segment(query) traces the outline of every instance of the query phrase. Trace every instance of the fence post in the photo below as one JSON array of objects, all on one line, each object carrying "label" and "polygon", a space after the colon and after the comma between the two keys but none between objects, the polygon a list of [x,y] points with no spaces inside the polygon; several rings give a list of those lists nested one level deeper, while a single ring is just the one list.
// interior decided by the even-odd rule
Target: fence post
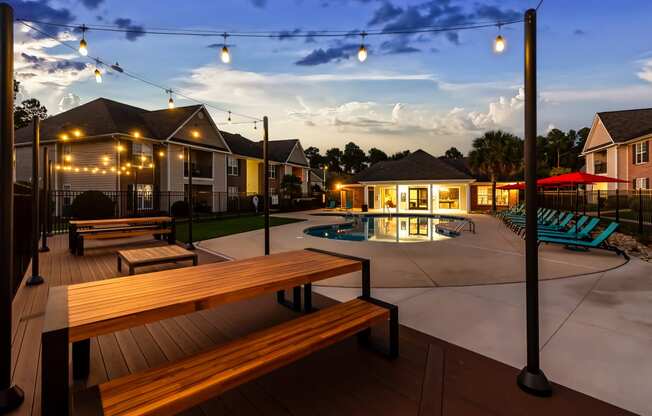
[{"label": "fence post", "polygon": [[619,222],[619,205],[620,207],[619,198],[619,185],[617,185],[616,192],[616,207],[615,218],[616,222]]},{"label": "fence post", "polygon": [[600,218],[600,198],[601,194],[599,188],[597,191],[597,217]]},{"label": "fence post", "polygon": [[643,190],[639,188],[639,194],[638,215],[638,222],[639,234],[643,234]]},{"label": "fence post", "polygon": [[48,252],[49,248],[47,244],[48,229],[50,220],[49,217],[50,210],[49,209],[49,198],[48,191],[50,178],[48,152],[48,148],[44,146],[43,151],[43,199],[41,200],[42,216],[41,226],[42,238],[42,245],[39,251],[42,252]]}]

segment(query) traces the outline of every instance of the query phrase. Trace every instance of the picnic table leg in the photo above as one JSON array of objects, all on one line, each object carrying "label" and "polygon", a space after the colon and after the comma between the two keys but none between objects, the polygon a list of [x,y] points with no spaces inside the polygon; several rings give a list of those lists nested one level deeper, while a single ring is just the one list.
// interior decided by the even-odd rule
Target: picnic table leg
[{"label": "picnic table leg", "polygon": [[129,264],[129,275],[134,275],[135,273],[135,267],[131,264]]},{"label": "picnic table leg", "polygon": [[117,268],[119,272],[122,272],[122,260],[119,254],[117,257]]},{"label": "picnic table leg", "polygon": [[75,243],[76,249],[76,255],[81,256],[85,255],[84,254],[84,239],[82,236],[78,236],[76,239],[76,245]]},{"label": "picnic table leg", "polygon": [[85,379],[88,377],[90,369],[90,339],[74,342],[72,346],[72,354],[73,376],[74,380],[80,380]]},{"label": "picnic table leg", "polygon": [[198,262],[198,256],[196,255],[194,255],[192,259],[193,265],[193,266],[197,266]]},{"label": "picnic table leg", "polygon": [[285,295],[285,291],[283,290],[277,291],[277,302],[282,305],[292,309],[296,311],[301,311],[301,286],[293,287],[293,297],[292,301],[286,300]]},{"label": "picnic table leg", "polygon": [[75,246],[77,235],[76,230],[76,226],[69,224],[69,251],[73,254],[75,254],[76,250]]},{"label": "picnic table leg", "polygon": [[68,336],[66,328],[42,333],[41,394],[41,414],[44,416],[64,416],[69,414],[69,384],[68,380],[69,374],[68,351]]}]

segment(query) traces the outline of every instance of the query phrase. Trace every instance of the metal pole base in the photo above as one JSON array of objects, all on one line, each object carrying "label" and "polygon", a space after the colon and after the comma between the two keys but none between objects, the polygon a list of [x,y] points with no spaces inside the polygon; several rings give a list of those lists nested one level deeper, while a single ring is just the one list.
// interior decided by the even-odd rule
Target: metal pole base
[{"label": "metal pole base", "polygon": [[39,248],[39,252],[49,252],[50,250],[48,246],[43,246]]},{"label": "metal pole base", "polygon": [[22,389],[16,385],[14,385],[9,388],[4,390],[0,390],[0,414],[5,414],[19,407],[23,403],[24,399],[24,393]]},{"label": "metal pole base", "polygon": [[38,275],[37,276],[31,275],[26,282],[26,286],[35,286],[44,283],[44,278]]},{"label": "metal pole base", "polygon": [[525,367],[518,376],[517,383],[520,388],[527,393],[540,397],[548,397],[552,395],[552,388],[544,373],[540,370],[536,373],[531,372]]},{"label": "metal pole base", "polygon": [[188,242],[190,243],[186,243],[184,247],[186,248],[184,249],[191,250],[195,250],[196,248],[192,242]]}]

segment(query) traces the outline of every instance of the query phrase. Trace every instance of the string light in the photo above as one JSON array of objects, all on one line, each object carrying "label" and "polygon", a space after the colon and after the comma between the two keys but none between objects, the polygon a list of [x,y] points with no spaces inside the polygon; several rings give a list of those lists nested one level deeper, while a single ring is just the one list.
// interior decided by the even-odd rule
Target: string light
[{"label": "string light", "polygon": [[227,33],[223,33],[224,40],[223,47],[222,47],[220,56],[223,63],[228,64],[231,62],[231,59],[228,47],[227,46]]},{"label": "string light", "polygon": [[131,134],[136,138],[140,138],[140,133],[139,131],[135,131]]},{"label": "string light", "polygon": [[230,125],[232,121],[231,116],[231,111],[228,111],[228,116],[227,121]]},{"label": "string light", "polygon": [[358,59],[361,63],[365,61],[367,58],[368,54],[367,49],[364,43],[364,39],[366,35],[365,31],[361,35],[362,41],[361,39],[361,44],[358,51]]},{"label": "string light", "polygon": [[87,29],[85,25],[82,25],[81,28],[82,34],[82,38],[80,41],[78,50],[79,52],[82,56],[87,56],[88,54],[88,47],[87,42],[85,39],[85,33]]},{"label": "string light", "polygon": [[70,137],[66,134],[64,133],[60,135],[60,137],[63,141],[67,141],[69,138]]},{"label": "string light", "polygon": [[253,124],[254,124],[254,130],[257,130],[257,123],[255,120]]},{"label": "string light", "polygon": [[193,130],[191,133],[194,139],[195,138],[199,138],[200,135],[198,131],[197,130]]},{"label": "string light", "polygon": [[[98,84],[102,83],[102,74],[97,65],[94,71],[94,72],[94,73],[96,81]],[[99,65],[99,62],[98,63]]]},{"label": "string light", "polygon": [[168,104],[168,109],[172,109],[175,108],[175,104],[172,95],[172,90],[170,89],[166,89],[166,91],[169,95]]},{"label": "string light", "polygon": [[81,131],[79,129],[75,129],[74,131],[73,129],[73,135],[78,138],[81,136]]},{"label": "string light", "polygon": [[494,42],[494,52],[499,53],[501,53],[505,51],[506,45],[505,39],[503,37],[500,33],[501,26],[499,23],[498,27],[499,33],[496,38]]},{"label": "string light", "polygon": [[184,154],[182,153],[181,152],[178,156],[180,160],[183,160],[184,158]]},{"label": "string light", "polygon": [[159,155],[160,157],[164,157],[165,156],[165,152],[163,151],[159,151]]}]

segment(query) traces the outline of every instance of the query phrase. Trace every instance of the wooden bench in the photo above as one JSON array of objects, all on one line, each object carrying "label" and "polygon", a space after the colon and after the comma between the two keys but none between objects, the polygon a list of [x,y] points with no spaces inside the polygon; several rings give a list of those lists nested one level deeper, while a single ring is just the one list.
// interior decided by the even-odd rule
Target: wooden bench
[{"label": "wooden bench", "polygon": [[137,267],[184,261],[191,260],[194,266],[197,266],[198,255],[177,245],[169,245],[167,246],[152,247],[127,250],[119,250],[117,253],[117,269],[121,273],[123,261],[127,266],[131,275],[135,274],[135,268]]},{"label": "wooden bench", "polygon": [[188,268],[141,274],[136,278],[127,276],[92,282],[50,288],[43,323],[41,365],[41,408],[43,416],[54,415],[61,416],[69,413],[70,394],[68,354],[72,343],[72,371],[74,379],[83,379],[89,375],[90,338],[109,333],[241,300],[304,285],[305,311],[312,311],[311,290],[312,282],[358,271],[362,272],[362,298],[367,302],[383,306],[390,310],[391,353],[395,356],[397,352],[398,311],[395,306],[372,299],[370,295],[370,265],[369,260],[311,249],[307,249],[235,261],[209,264]]},{"label": "wooden bench", "polygon": [[70,250],[73,254],[80,255],[84,255],[84,241],[89,240],[123,238],[147,235],[152,235],[158,238],[166,234],[169,244],[176,244],[176,229],[173,217],[140,217],[138,218],[127,218],[92,220],[75,220],[69,222],[69,246]]},{"label": "wooden bench", "polygon": [[95,386],[74,396],[73,400],[74,414],[87,416],[173,415],[199,404],[204,401],[297,360],[355,334],[365,334],[365,330],[378,323],[390,321],[390,309],[359,298],[290,321],[214,348],[191,357],[139,373],[133,374]]}]

